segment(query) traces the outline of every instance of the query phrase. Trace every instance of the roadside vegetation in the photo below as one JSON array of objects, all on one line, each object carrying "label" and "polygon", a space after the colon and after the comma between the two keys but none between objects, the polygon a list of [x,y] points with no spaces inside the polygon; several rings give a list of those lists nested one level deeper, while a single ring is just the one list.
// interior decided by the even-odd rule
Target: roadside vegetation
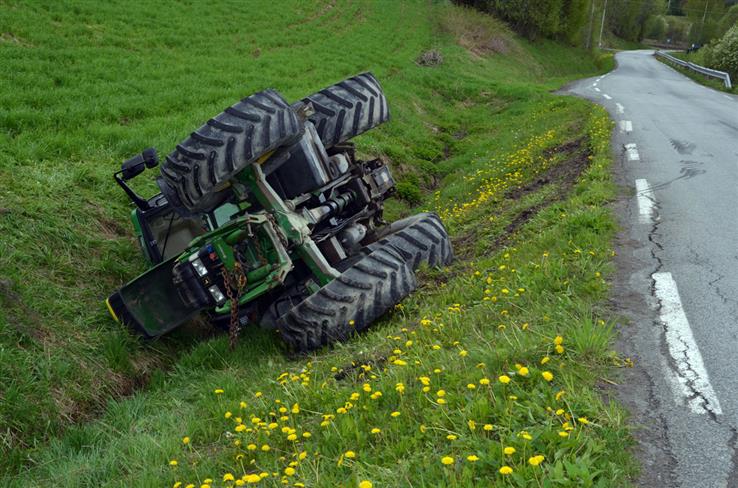
[{"label": "roadside vegetation", "polygon": [[[261,0],[244,4],[142,4],[135,8],[93,2],[74,5],[10,3],[0,14],[5,31],[0,37],[0,59],[8,74],[0,80],[0,230],[0,461],[2,486],[243,486],[474,486],[485,483],[515,486],[625,486],[635,471],[623,410],[600,395],[623,362],[611,348],[614,327],[602,302],[607,297],[615,222],[606,205],[616,194],[609,173],[611,124],[604,111],[586,102],[552,93],[566,82],[610,70],[613,59],[542,39],[527,41],[490,16],[443,2],[297,2],[289,7]],[[206,324],[195,324],[153,343],[143,343],[108,318],[102,299],[145,268],[128,222],[129,205],[110,177],[122,160],[150,145],[165,153],[211,115],[250,93],[272,86],[292,101],[363,70],[371,70],[384,86],[392,113],[392,122],[356,139],[361,155],[387,159],[399,181],[398,198],[387,203],[389,219],[425,209],[439,212],[453,237],[458,260],[448,269],[421,272],[421,289],[364,335],[311,356],[287,357],[275,336],[255,328],[244,331],[236,350]],[[153,192],[154,184],[141,181],[137,189]]]}]

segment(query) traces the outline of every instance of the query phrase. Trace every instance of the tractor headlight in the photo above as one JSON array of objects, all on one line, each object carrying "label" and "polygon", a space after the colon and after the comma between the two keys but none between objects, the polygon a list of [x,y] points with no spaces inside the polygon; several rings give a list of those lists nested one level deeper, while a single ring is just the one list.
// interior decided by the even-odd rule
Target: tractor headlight
[{"label": "tractor headlight", "polygon": [[197,258],[193,260],[192,259],[191,263],[197,273],[199,277],[201,277],[207,274],[208,272],[207,268],[205,266],[199,258]]},{"label": "tractor headlight", "polygon": [[215,300],[218,305],[220,305],[225,302],[226,298],[220,290],[217,285],[214,285],[208,288],[208,289],[212,296]]}]

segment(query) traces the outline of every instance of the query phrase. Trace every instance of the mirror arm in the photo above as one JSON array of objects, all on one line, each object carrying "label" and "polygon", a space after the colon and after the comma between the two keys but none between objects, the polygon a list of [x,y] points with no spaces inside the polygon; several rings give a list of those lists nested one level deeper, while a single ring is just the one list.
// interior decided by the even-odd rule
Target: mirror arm
[{"label": "mirror arm", "polygon": [[115,180],[128,196],[130,199],[140,210],[145,211],[150,209],[151,207],[148,202],[133,191],[125,182],[121,177],[123,170],[117,172],[113,175]]}]

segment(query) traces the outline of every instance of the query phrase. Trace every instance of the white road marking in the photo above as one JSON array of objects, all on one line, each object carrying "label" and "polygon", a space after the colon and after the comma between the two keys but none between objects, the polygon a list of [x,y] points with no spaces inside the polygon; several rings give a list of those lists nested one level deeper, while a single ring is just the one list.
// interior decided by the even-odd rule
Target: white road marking
[{"label": "white road marking", "polygon": [[652,275],[655,282],[655,293],[660,302],[660,316],[664,329],[665,337],[672,360],[673,367],[669,367],[666,374],[671,377],[675,396],[681,395],[681,403],[686,404],[691,411],[698,414],[710,413],[721,416],[722,412],[719,401],[711,384],[701,355],[681,303],[676,283],[670,272],[659,272]]},{"label": "white road marking", "polygon": [[595,87],[595,91],[600,92],[601,90],[599,88]]},{"label": "white road marking", "polygon": [[618,103],[616,103],[617,111],[618,114],[620,114],[624,113],[624,107],[622,104]]},{"label": "white road marking", "polygon": [[645,179],[636,179],[635,182],[637,194],[636,192],[639,210],[639,223],[652,223],[652,219],[654,214],[655,198],[652,190]]},{"label": "white road marking", "polygon": [[633,128],[632,127],[632,122],[628,120],[623,120],[619,122],[619,124],[621,132],[628,133],[632,132]]},{"label": "white road marking", "polygon": [[592,85],[595,87],[599,84],[596,82]]},{"label": "white road marking", "polygon": [[610,100],[613,98],[607,94],[603,94],[603,97],[608,100]]},{"label": "white road marking", "polygon": [[[624,145],[627,155],[629,161],[640,161],[640,156],[635,143],[629,143]],[[646,180],[642,180],[640,181],[644,181]]]}]

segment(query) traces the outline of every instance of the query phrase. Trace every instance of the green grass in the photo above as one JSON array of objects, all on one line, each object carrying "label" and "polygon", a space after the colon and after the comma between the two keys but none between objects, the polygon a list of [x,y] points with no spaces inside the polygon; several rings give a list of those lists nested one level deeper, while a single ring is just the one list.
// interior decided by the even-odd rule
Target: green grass
[{"label": "green grass", "polygon": [[[1,12],[0,60],[8,75],[0,79],[0,267],[4,273],[0,289],[0,461],[7,486],[170,486],[178,480],[201,484],[205,478],[256,471],[283,473],[295,452],[308,452],[289,481],[312,486],[351,486],[366,478],[379,486],[469,486],[492,480],[514,485],[622,486],[633,471],[622,410],[598,396],[596,383],[612,374],[612,326],[599,302],[606,296],[614,220],[604,205],[615,194],[609,175],[609,123],[604,113],[583,101],[550,94],[563,83],[607,69],[612,61],[546,41],[532,43],[519,39],[497,20],[441,2],[337,2],[219,2],[122,5],[76,2],[74,6],[7,2]],[[392,112],[392,122],[357,139],[361,154],[388,158],[406,198],[387,202],[392,218],[423,208],[441,212],[462,256],[447,271],[427,270],[420,290],[368,334],[308,358],[286,359],[274,337],[256,329],[244,333],[238,349],[229,352],[226,339],[197,324],[154,343],[141,343],[108,318],[101,299],[145,268],[127,220],[129,205],[110,177],[121,160],[151,145],[166,152],[209,117],[246,95],[271,85],[293,100],[362,70],[372,70],[385,88]],[[508,193],[547,169],[568,161],[550,149],[579,139],[578,155],[591,156],[593,162],[569,197],[561,200],[556,182],[516,200]],[[276,400],[301,409],[279,423],[313,435],[294,444],[278,430],[255,440],[273,447],[268,453],[245,449],[254,433],[244,432],[241,447],[233,446],[234,418],[279,416]],[[528,208],[541,209],[503,249],[492,245],[509,224]],[[414,60],[427,49],[439,49],[445,61],[438,67],[419,67]],[[570,436],[560,438],[564,416],[555,414],[559,407],[572,416]],[[553,382],[542,380],[540,359],[549,354]],[[335,413],[354,392],[361,397],[346,415]],[[366,382],[384,394],[374,401],[361,388]],[[525,464],[533,453],[546,456],[539,468]],[[563,336],[565,353],[553,353],[555,336]],[[516,471],[503,479],[497,470],[506,462]],[[529,377],[514,374],[516,363],[528,365]],[[420,376],[431,377],[432,390],[423,393]],[[447,405],[436,403],[438,388],[447,391]],[[510,458],[501,453],[502,446],[515,446],[518,452]],[[495,380],[502,373],[514,378],[507,387]],[[281,476],[270,476],[261,483],[281,485]],[[339,460],[348,449],[357,452],[357,458]],[[282,371],[298,381],[277,382]],[[152,182],[140,182],[140,191],[153,191]],[[322,413],[337,416],[322,428]],[[447,468],[439,460],[447,454],[455,459]],[[355,371],[337,381],[336,370]],[[474,452],[481,459],[473,464],[464,459]],[[361,377],[361,364],[374,366]]]}]

